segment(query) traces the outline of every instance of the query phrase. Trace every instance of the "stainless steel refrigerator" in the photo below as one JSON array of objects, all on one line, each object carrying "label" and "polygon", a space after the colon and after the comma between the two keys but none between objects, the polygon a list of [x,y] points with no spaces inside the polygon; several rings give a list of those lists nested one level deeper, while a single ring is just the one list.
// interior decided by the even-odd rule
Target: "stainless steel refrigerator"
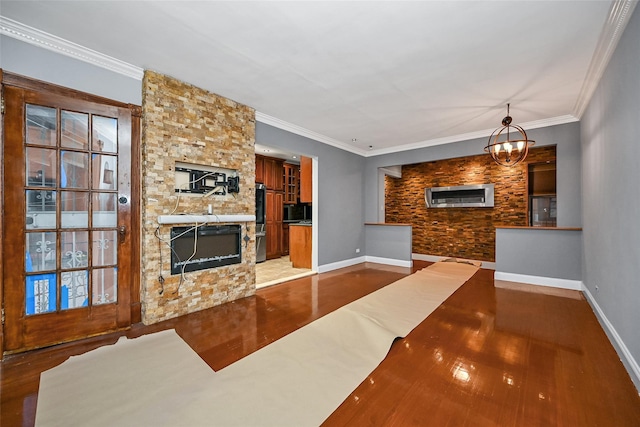
[{"label": "stainless steel refrigerator", "polygon": [[262,262],[266,260],[266,233],[265,229],[266,217],[266,189],[264,184],[256,183],[255,197],[256,203],[256,262]]}]

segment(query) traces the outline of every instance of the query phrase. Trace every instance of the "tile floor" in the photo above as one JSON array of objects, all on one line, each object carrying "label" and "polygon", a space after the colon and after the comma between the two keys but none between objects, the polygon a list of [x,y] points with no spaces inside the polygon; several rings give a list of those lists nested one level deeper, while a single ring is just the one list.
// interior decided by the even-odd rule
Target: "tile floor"
[{"label": "tile floor", "polygon": [[288,255],[277,259],[270,260],[256,264],[256,287],[260,288],[311,275],[316,274],[313,270],[301,268],[293,268]]}]

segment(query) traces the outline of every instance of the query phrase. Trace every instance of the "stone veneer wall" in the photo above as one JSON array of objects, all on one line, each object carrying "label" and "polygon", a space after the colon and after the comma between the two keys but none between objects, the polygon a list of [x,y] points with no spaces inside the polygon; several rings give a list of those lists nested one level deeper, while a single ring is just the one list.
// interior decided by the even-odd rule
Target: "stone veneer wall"
[{"label": "stone veneer wall", "polygon": [[[495,262],[495,226],[526,226],[528,208],[527,173],[529,164],[556,160],[556,146],[532,148],[525,162],[512,168],[497,166],[489,155],[481,155],[422,163],[402,166],[402,178],[385,177],[385,221],[389,223],[408,223],[413,225],[413,253],[438,256],[447,256]],[[427,209],[424,196],[425,188],[478,184],[495,183],[495,208],[439,208]]]},{"label": "stone veneer wall", "polygon": [[[185,274],[185,281],[180,285],[180,275],[170,275],[170,248],[155,237],[156,228],[163,240],[169,242],[172,225],[158,225],[158,215],[171,214],[176,205],[174,169],[176,161],[238,170],[241,191],[236,195],[214,196],[209,197],[182,195],[176,213],[188,213],[205,214],[210,203],[215,214],[255,214],[255,168],[254,155],[255,133],[255,110],[249,107],[155,72],[145,71],[143,82],[142,125],[142,226],[142,262],[141,293],[142,319],[145,324],[151,324],[255,294],[255,222],[242,224],[242,239],[247,234],[250,239],[247,244],[242,240],[242,263]],[[159,278],[161,274],[165,279],[163,293]]]}]

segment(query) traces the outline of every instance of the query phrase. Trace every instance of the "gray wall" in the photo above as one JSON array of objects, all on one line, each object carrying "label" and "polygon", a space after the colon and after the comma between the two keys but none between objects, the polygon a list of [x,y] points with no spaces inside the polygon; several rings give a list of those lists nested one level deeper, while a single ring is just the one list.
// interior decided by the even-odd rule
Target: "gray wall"
[{"label": "gray wall", "polygon": [[0,35],[0,68],[6,71],[51,83],[97,95],[121,102],[141,105],[142,99],[142,81],[95,66],[91,64],[2,35]]},{"label": "gray wall", "polygon": [[580,230],[544,229],[496,229],[496,272],[542,277],[580,281],[582,273],[582,234]]},{"label": "gray wall", "polygon": [[[535,140],[537,146],[557,145],[557,171],[558,227],[578,227],[582,226],[581,203],[580,140],[580,125],[576,122],[567,124],[536,129],[526,130],[529,138]],[[378,168],[399,165],[403,165],[482,154],[489,134],[486,138],[477,139],[377,156],[367,158],[365,169],[365,218],[367,222],[378,222],[378,213],[384,201],[381,200],[378,176]]]},{"label": "gray wall", "polygon": [[[581,121],[582,143],[582,160],[584,261],[583,266],[583,281],[599,307],[622,340],[636,362],[635,367],[637,376],[640,358],[640,276],[640,77],[640,7],[632,16]],[[636,386],[640,389],[640,378],[635,377]]]},{"label": "gray wall", "polygon": [[[317,158],[318,170],[318,200],[313,200],[318,208],[318,218],[314,218],[318,231],[318,266],[347,260],[364,255],[365,242],[364,235],[363,190],[364,186],[363,175],[365,159],[360,156],[263,123],[256,122],[256,143],[282,149],[291,152]],[[361,248],[361,254],[356,254],[356,248]]]},{"label": "gray wall", "polygon": [[393,260],[410,265],[412,258],[412,227],[409,225],[405,226],[393,225],[365,225],[366,253],[367,256],[381,258],[388,260]]}]

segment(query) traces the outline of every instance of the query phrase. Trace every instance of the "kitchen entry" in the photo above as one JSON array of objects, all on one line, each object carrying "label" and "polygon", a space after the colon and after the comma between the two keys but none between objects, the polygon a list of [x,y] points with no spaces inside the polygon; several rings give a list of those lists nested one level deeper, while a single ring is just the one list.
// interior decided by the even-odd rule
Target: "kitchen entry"
[{"label": "kitchen entry", "polygon": [[313,241],[312,237],[313,225],[313,159],[256,144],[256,251],[257,255],[256,274],[256,284],[258,288],[313,274],[312,263]]}]

